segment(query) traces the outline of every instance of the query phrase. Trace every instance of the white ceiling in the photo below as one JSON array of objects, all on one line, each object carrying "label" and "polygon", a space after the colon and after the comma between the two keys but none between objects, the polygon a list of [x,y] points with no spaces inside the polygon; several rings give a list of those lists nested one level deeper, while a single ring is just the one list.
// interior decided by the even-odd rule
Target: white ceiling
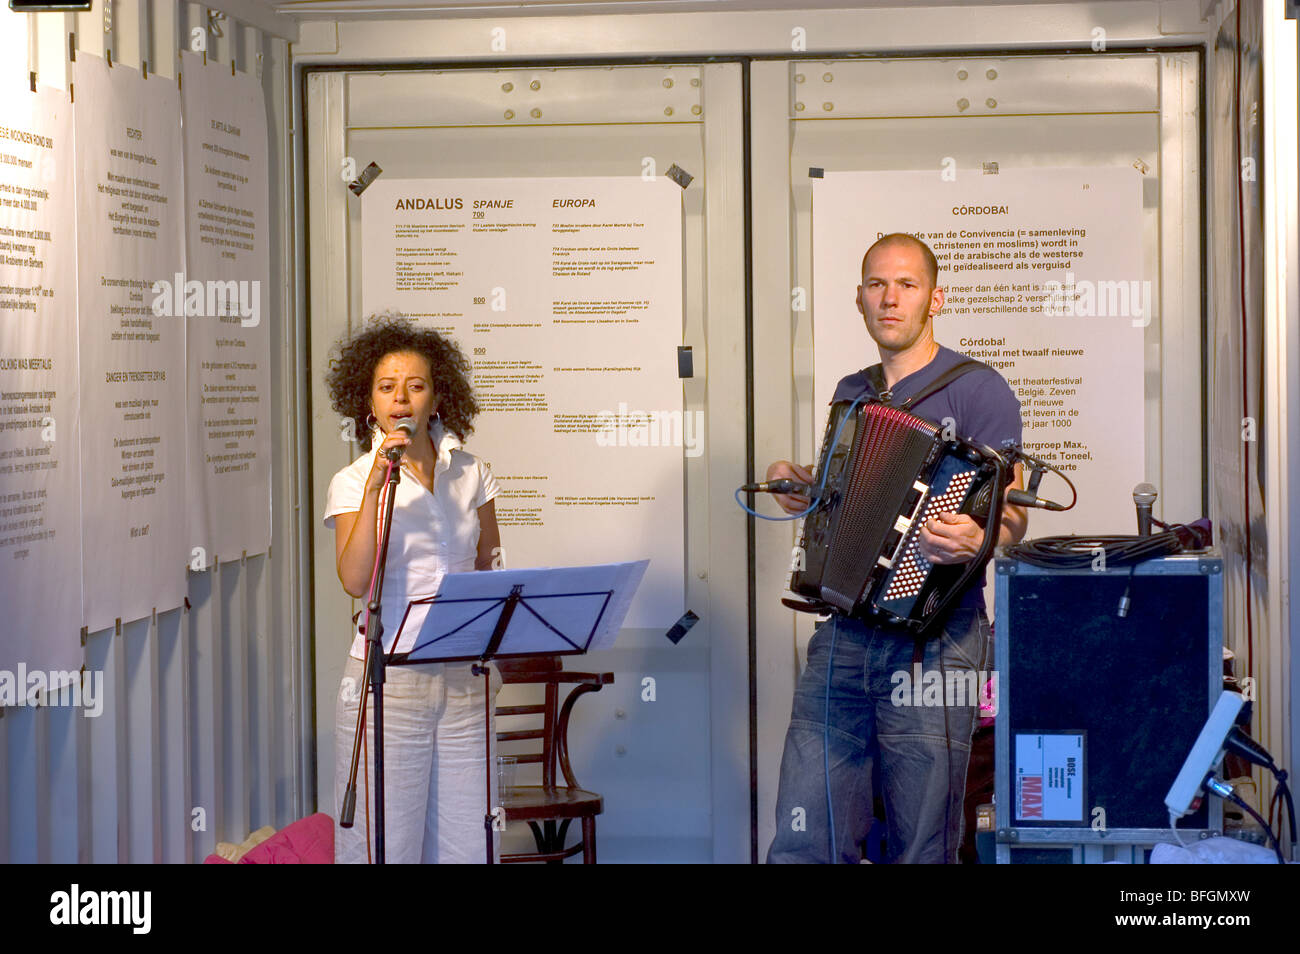
[{"label": "white ceiling", "polygon": [[[269,11],[298,18],[380,18],[398,15],[479,16],[496,14],[509,16],[614,13],[648,13],[716,11],[891,8],[924,6],[931,7],[1007,4],[1007,0],[864,0],[854,3],[841,0],[694,0],[250,0]],[[1012,0],[1011,5],[1018,3],[1058,3],[1062,0]],[[1090,0],[1094,3],[1112,0]]]}]

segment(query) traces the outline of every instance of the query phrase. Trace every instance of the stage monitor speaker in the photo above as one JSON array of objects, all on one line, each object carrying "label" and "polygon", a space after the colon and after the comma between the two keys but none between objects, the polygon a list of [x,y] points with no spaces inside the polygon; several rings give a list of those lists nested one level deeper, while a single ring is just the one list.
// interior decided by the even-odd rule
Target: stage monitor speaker
[{"label": "stage monitor speaker", "polygon": [[[996,793],[999,860],[1010,861],[1008,846],[1052,846],[1145,845],[1174,840],[1163,800],[1222,689],[1222,562],[1212,551],[1149,560],[1135,567],[1071,570],[1048,569],[1006,558],[996,560],[995,647],[998,682],[996,733]],[[1205,798],[1200,809],[1179,821],[1179,828],[1194,831],[1222,828],[1219,800]],[[1126,590],[1130,599],[1126,616],[1118,613]]]}]

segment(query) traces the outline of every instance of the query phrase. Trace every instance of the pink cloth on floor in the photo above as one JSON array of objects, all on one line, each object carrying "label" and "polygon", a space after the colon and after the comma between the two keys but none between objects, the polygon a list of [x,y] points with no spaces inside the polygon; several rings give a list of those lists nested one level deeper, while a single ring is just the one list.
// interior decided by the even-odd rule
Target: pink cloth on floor
[{"label": "pink cloth on floor", "polygon": [[[293,823],[253,848],[239,860],[238,864],[333,864],[334,854],[332,817],[323,813],[317,813]],[[206,864],[230,864],[226,860],[214,854],[205,859]]]}]

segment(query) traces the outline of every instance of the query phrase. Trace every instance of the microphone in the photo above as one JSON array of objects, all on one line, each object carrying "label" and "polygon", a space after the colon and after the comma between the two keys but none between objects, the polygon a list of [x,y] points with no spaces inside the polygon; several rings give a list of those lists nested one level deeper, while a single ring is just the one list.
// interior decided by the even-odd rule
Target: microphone
[{"label": "microphone", "polygon": [[[416,426],[413,419],[409,418],[405,418],[397,422],[395,429],[404,432],[408,438],[413,438],[415,432]],[[399,446],[390,448],[385,451],[385,456],[392,462],[397,463],[401,458],[405,447]]]},{"label": "microphone", "polygon": [[1243,733],[1235,726],[1229,731],[1224,741],[1224,748],[1231,751],[1252,763],[1270,769],[1277,769],[1274,761],[1270,754],[1254,740]]},{"label": "microphone", "polygon": [[1152,508],[1157,496],[1157,490],[1151,483],[1142,482],[1135,487],[1132,494],[1136,509],[1139,536],[1146,537],[1151,535]]},{"label": "microphone", "polygon": [[740,488],[742,492],[758,492],[778,494],[797,494],[812,497],[812,489],[809,485],[787,479],[778,479],[773,481],[751,484],[745,484]]},{"label": "microphone", "polygon": [[1037,508],[1053,511],[1065,511],[1066,507],[1056,502],[1035,496],[1031,493],[1020,490],[1011,490],[1007,492],[1006,502],[1018,506]]}]

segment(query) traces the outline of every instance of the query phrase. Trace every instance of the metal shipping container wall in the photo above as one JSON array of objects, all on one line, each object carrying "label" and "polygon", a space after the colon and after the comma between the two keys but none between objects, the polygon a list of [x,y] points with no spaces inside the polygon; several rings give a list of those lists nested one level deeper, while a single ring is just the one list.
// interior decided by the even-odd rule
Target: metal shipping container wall
[{"label": "metal shipping container wall", "polygon": [[207,57],[258,78],[265,94],[268,128],[270,286],[262,313],[271,331],[272,546],[268,551],[189,573],[187,605],[83,635],[85,668],[103,672],[103,713],[87,719],[73,707],[11,707],[0,712],[0,862],[200,862],[219,841],[239,842],[262,825],[282,827],[311,809],[309,718],[310,666],[300,650],[305,614],[299,595],[299,459],[293,422],[301,361],[292,290],[291,139],[288,45],[297,35],[291,20],[240,2],[227,15],[209,6],[156,0],[97,0],[89,13],[23,15],[0,9],[7,48],[21,56],[25,37],[27,70],[40,85],[68,89],[72,55],[104,57],[116,64],[175,78],[181,49],[193,49],[196,29],[204,36]]}]

